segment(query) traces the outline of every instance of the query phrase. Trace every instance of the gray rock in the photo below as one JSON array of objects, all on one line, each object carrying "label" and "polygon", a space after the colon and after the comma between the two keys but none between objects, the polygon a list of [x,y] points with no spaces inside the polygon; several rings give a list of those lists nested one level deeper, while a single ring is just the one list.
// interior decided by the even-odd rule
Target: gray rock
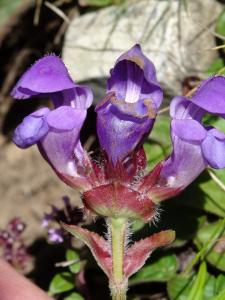
[{"label": "gray rock", "polygon": [[70,26],[66,35],[63,53],[63,58],[71,73],[73,78],[77,81],[85,81],[108,76],[109,70],[114,64],[116,58],[123,52],[127,50],[137,42],[141,44],[144,51],[154,63],[156,67],[159,80],[170,93],[175,94],[181,92],[181,83],[186,76],[196,75],[204,78],[204,72],[209,64],[212,62],[216,55],[215,51],[206,50],[215,46],[215,40],[211,30],[222,6],[214,0],[188,0],[186,9],[183,1],[153,0],[144,0],[142,1],[131,1],[124,5],[118,6],[113,6],[94,12],[88,13],[80,17],[75,17]]}]

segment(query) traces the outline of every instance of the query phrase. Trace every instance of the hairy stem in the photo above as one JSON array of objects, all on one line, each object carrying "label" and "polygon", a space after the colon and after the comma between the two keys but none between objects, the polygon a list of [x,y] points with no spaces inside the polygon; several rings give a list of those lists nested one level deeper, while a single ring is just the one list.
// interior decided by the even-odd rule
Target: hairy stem
[{"label": "hairy stem", "polygon": [[122,286],[121,289],[113,290],[112,291],[112,300],[126,300],[126,288],[125,290]]},{"label": "hairy stem", "polygon": [[124,278],[123,269],[124,249],[125,243],[125,238],[127,223],[126,219],[120,218],[111,218],[109,223],[111,235],[112,258],[113,272],[113,277],[110,283],[110,287],[112,295],[112,299],[115,300],[126,300],[127,280],[128,279]]}]

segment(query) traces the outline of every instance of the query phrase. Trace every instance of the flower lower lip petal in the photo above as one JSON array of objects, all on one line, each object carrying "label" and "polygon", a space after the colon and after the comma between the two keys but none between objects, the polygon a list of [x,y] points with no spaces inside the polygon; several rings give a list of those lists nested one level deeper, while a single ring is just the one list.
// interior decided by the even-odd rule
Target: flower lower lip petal
[{"label": "flower lower lip petal", "polygon": [[202,125],[198,122],[194,120],[188,119],[181,119],[183,120],[174,119],[171,124],[173,133],[183,140],[186,141],[193,143],[199,143],[204,140],[204,139],[206,136],[206,131]]},{"label": "flower lower lip petal", "polygon": [[202,144],[202,148],[203,154],[210,166],[216,169],[225,168],[225,138],[222,140],[217,139],[214,135],[210,134],[208,134],[208,135]]},{"label": "flower lower lip petal", "polygon": [[26,148],[36,143],[37,142],[46,135],[49,130],[49,127],[46,121],[44,116],[48,114],[49,110],[48,108],[44,108],[42,109],[37,111],[24,118],[23,122],[17,127],[14,133],[13,140],[17,146],[21,147],[22,148]]},{"label": "flower lower lip petal", "polygon": [[84,120],[86,116],[86,110],[76,110],[71,107],[67,106],[62,106],[50,112],[47,118],[48,125],[52,128],[56,130],[63,131],[69,131],[77,127],[77,131],[80,131],[80,129],[83,124]]}]

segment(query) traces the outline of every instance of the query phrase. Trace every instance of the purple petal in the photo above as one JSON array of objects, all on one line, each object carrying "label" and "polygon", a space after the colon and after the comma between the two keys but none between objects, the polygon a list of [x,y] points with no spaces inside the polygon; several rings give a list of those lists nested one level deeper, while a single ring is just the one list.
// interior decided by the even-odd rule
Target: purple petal
[{"label": "purple petal", "polygon": [[66,106],[62,106],[53,111],[48,115],[47,120],[50,129],[47,135],[40,141],[39,146],[41,152],[46,159],[52,166],[57,172],[67,174],[71,176],[77,176],[77,168],[75,158],[75,153],[77,148],[79,148],[80,159],[82,157],[83,149],[81,146],[79,141],[80,131],[86,116],[86,110],[76,110],[70,107]]},{"label": "purple petal", "polygon": [[77,86],[75,90],[76,91],[75,95],[76,93],[75,99],[72,105],[74,108],[79,109],[86,109],[90,107],[93,101],[93,94],[90,88],[89,88],[85,86]]},{"label": "purple petal", "polygon": [[114,114],[118,116],[118,118],[132,121],[141,122],[147,119],[155,119],[157,113],[157,109],[154,105],[150,99],[146,99],[143,101],[139,101],[135,103],[127,103],[123,101],[116,98],[114,93],[112,93],[114,92],[108,93],[96,107],[95,111],[100,115],[101,115],[105,108],[109,109],[109,107],[111,107],[110,111],[114,111]]},{"label": "purple petal", "polygon": [[55,243],[62,243],[63,241],[63,233],[61,229],[50,228],[48,231],[48,237],[50,242]]},{"label": "purple petal", "polygon": [[79,132],[84,121],[86,116],[86,110],[74,109],[72,107],[66,106],[62,106],[54,110],[49,113],[46,119],[48,124],[50,128],[54,129],[56,131],[70,131],[77,127],[78,131]]},{"label": "purple petal", "polygon": [[49,108],[45,107],[42,107],[44,108],[41,108],[34,112],[30,114],[30,116],[37,117],[41,117],[45,116],[50,112]]},{"label": "purple petal", "polygon": [[90,107],[93,101],[93,94],[90,88],[83,86],[76,85],[76,87],[72,89],[65,90],[61,92],[58,92],[51,94],[52,99],[54,104],[56,108],[60,106],[65,105],[72,106],[73,108],[82,109],[86,109]]},{"label": "purple petal", "polygon": [[120,56],[111,72],[111,76],[108,81],[106,97],[102,100],[96,108],[97,116],[97,130],[100,143],[107,153],[109,159],[115,164],[117,160],[121,161],[128,155],[143,141],[143,137],[149,133],[154,123],[155,117],[162,100],[162,91],[156,79],[155,68],[151,61],[144,56],[141,50],[140,46],[136,45],[127,52]]},{"label": "purple petal", "polygon": [[154,102],[154,106],[159,107],[161,103],[162,99],[162,91],[156,79],[156,73],[155,68],[152,62],[143,54],[139,45],[136,45],[127,52],[121,55],[117,61],[114,67],[111,71],[111,75],[107,83],[107,92],[113,91],[116,93],[116,97],[119,99],[129,103],[134,103],[141,99],[150,99]]},{"label": "purple petal", "polygon": [[46,121],[45,116],[49,114],[49,109],[47,108],[43,108],[35,112],[24,118],[23,122],[17,127],[14,133],[13,140],[15,144],[21,148],[26,148],[36,143],[43,137],[48,133],[49,127]]},{"label": "purple petal", "polygon": [[196,105],[191,102],[188,98],[181,96],[175,96],[171,102],[170,107],[170,116],[175,119],[193,119],[200,121],[205,112],[205,111]]},{"label": "purple petal", "polygon": [[127,118],[122,118],[120,114],[115,111],[114,107],[111,105],[98,114],[97,123],[97,131],[100,143],[102,148],[107,152],[109,160],[116,164],[117,160],[121,161],[136,148],[140,141],[142,140],[143,136],[149,132],[154,123],[154,119],[137,120],[136,118],[131,119]]},{"label": "purple petal", "polygon": [[40,150],[44,157],[52,166],[58,173],[62,173],[67,174],[71,176],[77,176],[77,170],[75,162],[73,155],[79,137],[76,129],[70,131],[64,132],[58,132],[50,131],[44,139],[39,143]]},{"label": "purple petal", "polygon": [[209,127],[208,134],[214,135],[213,136],[219,140],[224,140],[225,138],[225,134],[222,132],[213,127],[211,127],[210,129]]},{"label": "purple petal", "polygon": [[207,136],[203,142],[202,145],[202,151],[205,158],[210,166],[216,169],[225,168],[225,134],[222,133],[215,129],[211,129],[210,131],[209,129]]},{"label": "purple petal", "polygon": [[156,77],[156,71],[154,65],[143,53],[140,45],[139,44],[135,44],[131,49],[124,53],[117,59],[116,64],[120,62],[121,61],[127,60],[135,62],[136,64],[140,66],[140,68],[144,69],[145,75],[147,79],[148,80],[154,82],[158,85],[158,83]]},{"label": "purple petal", "polygon": [[14,98],[25,99],[37,94],[42,93],[52,93],[62,91],[68,89],[74,88],[75,84],[70,77],[68,72],[64,64],[60,58],[54,55],[48,55],[38,60],[38,61],[23,75],[14,88],[11,94]]},{"label": "purple petal", "polygon": [[201,145],[194,144],[181,140],[179,137],[175,136],[173,138],[173,152],[171,155],[163,164],[162,170],[160,175],[161,179],[159,184],[163,186],[166,185],[172,187],[184,188],[190,184],[205,168],[207,164],[204,159],[202,154]]},{"label": "purple petal", "polygon": [[183,140],[191,143],[200,144],[206,136],[206,131],[202,125],[198,122],[194,120],[188,119],[175,120],[177,119],[173,120],[171,124],[172,128],[172,132],[181,139]]},{"label": "purple petal", "polygon": [[[171,136],[173,144],[173,151],[169,158],[164,161],[160,176],[160,180],[159,185],[166,186],[174,188],[184,188],[190,184],[205,168],[207,165],[202,153],[201,144],[204,139],[207,135],[207,132],[203,126],[197,121],[190,119],[174,119],[171,123]],[[175,113],[176,114],[181,111],[182,107],[179,107]]]},{"label": "purple petal", "polygon": [[50,221],[54,220],[53,214],[49,213],[50,214],[46,213],[45,212],[44,217],[42,220],[41,226],[45,228],[47,228],[50,222]]},{"label": "purple petal", "polygon": [[192,98],[192,102],[207,111],[216,114],[225,114],[225,77],[221,76],[215,76],[217,77],[212,77],[207,80],[203,81],[199,88],[195,94]]},{"label": "purple petal", "polygon": [[191,100],[184,97],[175,97],[171,103],[170,113],[173,120],[171,124],[173,145],[173,152],[169,158],[163,163],[163,167],[160,176],[161,177],[159,185],[166,185],[172,187],[179,187],[183,188],[190,184],[207,166],[208,164],[215,168],[225,168],[225,135],[214,128],[204,128],[201,124],[201,120],[206,111],[224,116],[225,108],[225,78],[220,76],[209,79],[203,82]]},{"label": "purple petal", "polygon": [[173,118],[179,119],[183,119],[186,115],[187,109],[190,103],[190,101],[185,97],[181,96],[177,96],[173,98],[170,104],[170,116]]},{"label": "purple petal", "polygon": [[123,60],[125,61],[120,61],[111,72],[111,76],[108,81],[108,90],[112,92],[112,90],[116,92],[118,98],[128,103],[134,103],[138,101],[140,97],[142,85],[142,83],[144,79],[144,73],[142,69],[137,64],[133,62],[128,60]]}]

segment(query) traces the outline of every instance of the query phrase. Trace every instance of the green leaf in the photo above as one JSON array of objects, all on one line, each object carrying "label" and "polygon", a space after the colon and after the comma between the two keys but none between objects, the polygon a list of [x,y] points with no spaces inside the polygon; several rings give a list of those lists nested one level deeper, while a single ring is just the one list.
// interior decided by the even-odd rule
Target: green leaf
[{"label": "green leaf", "polygon": [[75,293],[72,293],[68,296],[63,299],[65,300],[84,300],[84,299],[80,294],[73,292]]},{"label": "green leaf", "polygon": [[149,264],[145,266],[138,272],[133,276],[132,276],[130,280],[130,284],[134,284],[146,282],[163,282],[167,281],[173,277],[175,275],[178,268],[178,264],[175,255],[166,255]]},{"label": "green leaf", "polygon": [[16,11],[20,6],[24,5],[26,1],[24,0],[15,0],[11,1],[7,0],[0,0],[0,24],[1,24],[7,21]]},{"label": "green leaf", "polygon": [[[190,206],[198,208],[207,212],[213,213],[218,216],[225,217],[225,192],[212,180],[207,171],[205,171],[199,176],[197,180],[184,191],[178,198],[182,201],[185,206]],[[225,170],[217,170],[219,171],[214,171],[216,175],[220,178],[224,178],[225,174]]]},{"label": "green leaf", "polygon": [[216,292],[217,294],[221,292],[221,290],[222,292],[225,286],[225,275],[223,274],[221,274],[217,277],[216,282]]},{"label": "green leaf", "polygon": [[[151,140],[153,140],[159,142],[164,147],[168,146],[170,143],[170,119],[169,115],[160,115],[158,116],[153,129],[150,136]],[[165,138],[166,136],[166,140]]]},{"label": "green leaf", "polygon": [[215,295],[216,291],[216,279],[213,275],[207,274],[206,283],[204,287],[204,300],[211,299],[211,297]]},{"label": "green leaf", "polygon": [[206,263],[203,261],[200,266],[197,276],[196,281],[195,279],[194,284],[188,296],[188,300],[203,300],[203,294],[205,286],[204,286],[205,284],[207,273]]},{"label": "green leaf", "polygon": [[144,145],[144,148],[146,152],[147,159],[149,167],[151,168],[156,165],[156,164],[170,153],[171,146],[170,135],[170,120],[169,116],[163,115],[159,115],[156,121],[153,129],[151,133],[150,138]]},{"label": "green leaf", "polygon": [[219,35],[225,36],[225,8],[219,16],[217,20],[215,29],[216,33],[221,34]]},{"label": "green leaf", "polygon": [[168,295],[169,293],[169,298],[172,300],[187,300],[188,295],[191,288],[196,277],[197,276],[190,276],[188,277],[181,274],[182,275],[178,275],[169,281],[167,285]]},{"label": "green leaf", "polygon": [[69,268],[72,273],[76,274],[80,271],[81,267],[80,259],[79,254],[75,251],[71,249],[70,249],[66,251],[66,260],[70,262],[71,260],[71,265],[69,265]]},{"label": "green leaf", "polygon": [[212,299],[214,300],[224,300],[225,298],[225,287],[219,294],[218,296],[217,294],[217,296]]},{"label": "green leaf", "polygon": [[225,231],[225,220],[221,220],[204,226],[198,231],[194,241],[197,246],[200,250],[201,252],[202,247],[206,245],[208,250],[205,257],[208,262],[215,267],[223,271],[225,271],[225,253],[223,252],[219,253],[214,250],[214,245],[215,243],[221,235],[224,235]]},{"label": "green leaf", "polygon": [[56,274],[53,278],[50,284],[49,291],[50,295],[53,295],[67,291],[68,291],[74,288],[74,280],[72,274],[68,272],[64,272],[62,273]]},{"label": "green leaf", "polygon": [[[206,71],[207,75],[211,76],[214,75],[218,74],[219,71],[225,67],[224,60],[222,58],[218,58],[214,60],[210,65]],[[224,75],[225,75],[225,69],[224,71],[219,74]]]},{"label": "green leaf", "polygon": [[[188,276],[184,274],[180,274],[175,277],[168,282],[167,287],[168,292],[170,300],[188,300],[188,297],[190,297],[190,292],[193,289],[197,279],[196,273],[195,275],[194,273]],[[215,284],[216,280],[214,276],[211,275],[206,273],[205,283],[204,285],[203,294],[203,298],[201,299],[208,300],[212,300],[212,298],[215,294]],[[193,298],[191,299],[196,299],[197,300],[197,298]]]},{"label": "green leaf", "polygon": [[211,125],[222,131],[225,131],[225,124],[224,119],[220,118],[221,117],[213,116],[212,115],[208,117],[212,118],[211,119],[211,121],[209,125]]}]

